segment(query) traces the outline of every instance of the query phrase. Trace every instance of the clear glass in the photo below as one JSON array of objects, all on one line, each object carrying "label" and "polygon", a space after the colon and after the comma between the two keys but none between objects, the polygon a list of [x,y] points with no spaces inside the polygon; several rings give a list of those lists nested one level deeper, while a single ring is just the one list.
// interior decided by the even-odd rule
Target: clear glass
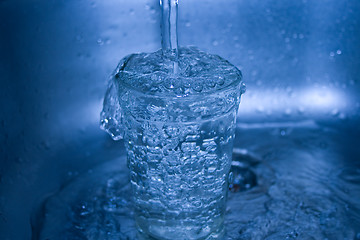
[{"label": "clear glass", "polygon": [[224,89],[210,93],[178,97],[174,96],[145,94],[120,83],[117,87],[121,112],[121,120],[124,132],[124,138],[127,151],[128,165],[131,172],[131,181],[135,210],[135,220],[140,231],[143,235],[158,239],[217,239],[223,232],[223,226],[228,186],[228,181],[231,162],[237,111],[240,101],[242,86],[239,80]]}]

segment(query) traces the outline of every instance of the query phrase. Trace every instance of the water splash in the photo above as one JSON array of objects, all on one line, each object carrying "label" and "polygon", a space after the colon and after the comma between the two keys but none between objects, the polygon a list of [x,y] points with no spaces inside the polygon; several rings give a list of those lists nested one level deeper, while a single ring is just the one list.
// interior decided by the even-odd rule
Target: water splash
[{"label": "water splash", "polygon": [[[358,198],[360,191],[360,167],[355,161],[340,162],[341,156],[334,146],[339,139],[346,140],[349,133],[338,133],[313,126],[308,127],[300,126],[293,126],[293,132],[286,141],[273,132],[269,127],[242,128],[235,146],[239,146],[239,142],[245,142],[252,150],[235,148],[232,167],[234,178],[240,178],[238,191],[230,191],[225,222],[226,240],[249,239],[358,239],[360,232],[360,203]],[[42,203],[39,209],[33,216],[32,226],[34,239],[137,239],[137,232],[133,218],[133,207],[130,190],[129,174],[126,168],[126,158],[106,162],[90,172],[80,175]],[[168,129],[167,134],[173,136],[178,134],[177,129]],[[317,147],[325,140],[329,146],[327,150]],[[251,184],[246,188],[246,182]]]}]

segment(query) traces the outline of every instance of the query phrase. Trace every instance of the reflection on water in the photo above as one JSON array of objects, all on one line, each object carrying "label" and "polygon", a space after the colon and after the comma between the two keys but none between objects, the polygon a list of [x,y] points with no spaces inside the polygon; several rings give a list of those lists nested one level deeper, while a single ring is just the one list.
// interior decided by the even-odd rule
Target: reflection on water
[{"label": "reflection on water", "polygon": [[[314,123],[302,123],[298,124],[274,124],[259,126],[239,125],[235,146],[232,169],[233,173],[228,200],[226,223],[227,239],[360,239],[360,164],[356,162],[359,151],[349,143],[355,141],[350,132],[344,132],[318,126]],[[45,200],[33,217],[33,239],[137,239],[133,218],[125,157],[108,162],[82,175]]]}]

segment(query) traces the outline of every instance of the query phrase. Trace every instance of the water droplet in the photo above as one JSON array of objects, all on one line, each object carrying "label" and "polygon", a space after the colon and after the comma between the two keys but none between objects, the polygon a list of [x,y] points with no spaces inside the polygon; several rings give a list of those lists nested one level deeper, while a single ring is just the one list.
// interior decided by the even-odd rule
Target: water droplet
[{"label": "water droplet", "polygon": [[330,52],[329,56],[332,57],[336,56],[335,55],[335,53],[334,52]]},{"label": "water droplet", "polygon": [[185,26],[187,27],[191,27],[191,22],[187,21],[189,22],[186,22]]},{"label": "water droplet", "polygon": [[228,178],[228,182],[231,183],[233,182],[233,178],[234,178],[233,172],[230,172]]},{"label": "water droplet", "polygon": [[76,41],[81,43],[85,41],[84,40],[82,36],[80,35],[78,35],[75,37]]},{"label": "water droplet", "polygon": [[287,108],[285,111],[285,115],[289,115],[287,116],[291,115],[292,111],[290,108]]},{"label": "water droplet", "polygon": [[287,133],[285,129],[281,129],[280,131],[280,135],[283,136],[285,136]]},{"label": "water droplet", "polygon": [[100,37],[97,41],[97,44],[101,46],[105,43],[104,42]]},{"label": "water droplet", "polygon": [[336,52],[338,55],[342,54],[342,52],[339,48]]},{"label": "water droplet", "polygon": [[344,120],[346,119],[346,114],[342,113],[340,113],[338,117],[339,119]]},{"label": "water droplet", "polygon": [[214,46],[218,46],[219,42],[215,40],[212,42],[213,47]]},{"label": "water droplet", "polygon": [[260,113],[263,113],[264,111],[264,107],[262,106],[258,106],[256,110]]},{"label": "water droplet", "polygon": [[[156,12],[157,11],[153,8],[151,8],[150,12],[153,16]],[[154,22],[157,22],[155,21],[157,20],[153,19]]]},{"label": "water droplet", "polygon": [[332,115],[334,116],[338,115],[339,111],[338,109],[333,109],[331,112]]}]

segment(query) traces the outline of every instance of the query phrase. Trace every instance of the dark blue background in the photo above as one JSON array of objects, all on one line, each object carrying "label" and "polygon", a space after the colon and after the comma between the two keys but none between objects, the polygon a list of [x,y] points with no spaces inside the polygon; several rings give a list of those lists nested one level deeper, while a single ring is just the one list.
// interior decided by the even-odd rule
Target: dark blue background
[{"label": "dark blue background", "polygon": [[[30,216],[34,207],[44,196],[57,190],[62,183],[104,160],[118,153],[111,150],[116,146],[122,149],[122,143],[114,143],[98,128],[99,116],[106,87],[106,80],[121,58],[130,53],[156,51],[160,46],[160,14],[157,1],[141,0],[136,1],[114,0],[75,1],[53,0],[0,0],[0,210],[0,239],[30,239]],[[359,130],[360,104],[360,2],[355,0],[342,1],[330,0],[319,1],[313,0],[294,1],[280,0],[259,1],[227,0],[218,1],[204,0],[179,0],[179,45],[195,45],[204,50],[221,55],[242,70],[247,87],[239,112],[239,122],[290,122],[310,119],[327,125],[350,126],[355,132]],[[360,145],[357,137],[353,137],[354,146]]]}]

